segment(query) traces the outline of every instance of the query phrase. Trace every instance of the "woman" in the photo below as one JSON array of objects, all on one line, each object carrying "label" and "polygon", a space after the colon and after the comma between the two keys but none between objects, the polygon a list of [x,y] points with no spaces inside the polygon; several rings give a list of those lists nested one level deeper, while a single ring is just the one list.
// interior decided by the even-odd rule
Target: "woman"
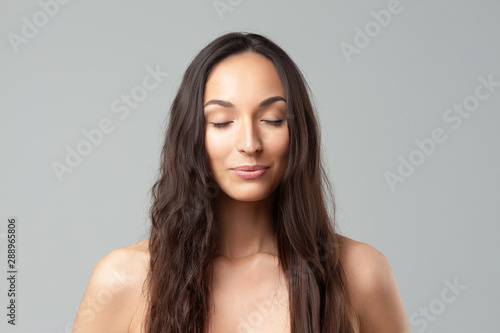
[{"label": "woman", "polygon": [[295,332],[375,332],[396,333],[409,332],[407,318],[392,270],[385,257],[371,246],[342,236],[335,232],[333,195],[321,160],[319,128],[305,81],[296,65],[282,49],[265,37],[249,33],[229,33],[215,39],[197,55],[187,69],[170,111],[170,118],[162,152],[159,178],[152,188],[151,229],[150,239],[113,251],[98,263],[92,274],[74,324],[73,332]]}]

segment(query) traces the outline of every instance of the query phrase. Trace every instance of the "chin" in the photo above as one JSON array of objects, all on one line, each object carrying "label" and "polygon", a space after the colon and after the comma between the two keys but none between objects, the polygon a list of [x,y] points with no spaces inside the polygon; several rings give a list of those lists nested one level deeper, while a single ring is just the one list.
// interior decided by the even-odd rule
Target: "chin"
[{"label": "chin", "polygon": [[236,187],[231,190],[233,191],[225,192],[228,197],[232,199],[237,201],[248,202],[254,202],[261,201],[269,197],[272,193],[272,191],[261,191],[243,190],[245,189],[240,190],[236,190]]}]

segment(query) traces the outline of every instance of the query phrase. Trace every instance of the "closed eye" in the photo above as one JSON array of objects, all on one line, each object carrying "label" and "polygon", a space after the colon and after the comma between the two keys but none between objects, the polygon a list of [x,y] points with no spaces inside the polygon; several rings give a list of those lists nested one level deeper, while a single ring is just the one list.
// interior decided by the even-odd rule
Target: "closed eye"
[{"label": "closed eye", "polygon": [[[270,120],[264,120],[265,122],[274,126],[280,126],[283,122],[285,120],[278,120],[274,121]],[[223,128],[228,126],[231,122],[226,122],[224,123],[212,123],[214,127],[219,128]]]},{"label": "closed eye", "polygon": [[218,128],[222,128],[227,126],[230,122],[225,122],[227,123],[213,123],[214,127]]},{"label": "closed eye", "polygon": [[284,120],[278,120],[276,121],[264,120],[268,123],[275,126],[280,126],[281,124],[281,122],[282,124]]}]

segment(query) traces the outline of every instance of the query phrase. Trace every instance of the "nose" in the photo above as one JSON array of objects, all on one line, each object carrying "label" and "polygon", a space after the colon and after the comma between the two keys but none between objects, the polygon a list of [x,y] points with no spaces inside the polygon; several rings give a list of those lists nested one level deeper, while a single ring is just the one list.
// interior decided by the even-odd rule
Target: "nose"
[{"label": "nose", "polygon": [[260,132],[257,125],[255,125],[253,120],[246,117],[241,121],[240,128],[237,129],[237,148],[239,152],[245,153],[249,155],[253,155],[262,150],[262,142]]}]

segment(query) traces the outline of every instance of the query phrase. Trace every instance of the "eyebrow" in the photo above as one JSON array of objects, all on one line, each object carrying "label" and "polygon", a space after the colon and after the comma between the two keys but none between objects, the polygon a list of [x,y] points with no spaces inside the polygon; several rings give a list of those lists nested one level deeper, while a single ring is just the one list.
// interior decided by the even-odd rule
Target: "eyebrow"
[{"label": "eyebrow", "polygon": [[[266,99],[262,101],[259,105],[259,107],[265,107],[272,104],[277,101],[284,101],[286,104],[286,99],[280,96],[274,96]],[[235,105],[230,102],[222,100],[210,100],[203,106],[205,107],[209,105],[214,104],[222,106],[226,108],[229,108],[234,109]]]}]

